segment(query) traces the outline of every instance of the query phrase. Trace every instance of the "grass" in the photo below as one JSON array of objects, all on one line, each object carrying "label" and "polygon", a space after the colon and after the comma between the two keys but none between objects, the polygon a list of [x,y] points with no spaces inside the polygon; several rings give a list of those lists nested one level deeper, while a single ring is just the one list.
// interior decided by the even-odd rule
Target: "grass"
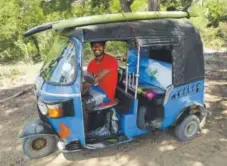
[{"label": "grass", "polygon": [[33,65],[35,64],[31,64],[19,63],[21,64],[5,65],[1,65],[0,68],[0,78],[10,78],[14,79],[18,77],[18,76],[25,75],[32,75],[34,73],[38,73],[39,69],[40,69],[42,64],[40,63]]}]

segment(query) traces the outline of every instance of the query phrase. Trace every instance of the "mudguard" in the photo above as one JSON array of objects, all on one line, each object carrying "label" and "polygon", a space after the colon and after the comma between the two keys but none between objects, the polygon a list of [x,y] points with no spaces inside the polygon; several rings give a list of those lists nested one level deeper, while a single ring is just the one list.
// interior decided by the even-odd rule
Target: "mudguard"
[{"label": "mudguard", "polygon": [[56,135],[56,134],[53,130],[51,126],[39,119],[35,120],[34,120],[25,125],[21,133],[18,138],[23,139],[36,135]]},{"label": "mudguard", "polygon": [[[184,108],[177,117],[175,121],[175,124],[181,122],[183,120],[184,116],[184,115],[193,114],[199,113],[200,115],[200,117],[199,117],[201,121],[201,123],[206,123],[202,121],[206,121],[203,119],[206,119],[207,115],[207,111],[205,105],[203,105],[199,103],[194,102]],[[190,108],[192,109],[187,109]],[[198,109],[193,109],[196,108]],[[201,126],[203,126],[202,124]]]}]

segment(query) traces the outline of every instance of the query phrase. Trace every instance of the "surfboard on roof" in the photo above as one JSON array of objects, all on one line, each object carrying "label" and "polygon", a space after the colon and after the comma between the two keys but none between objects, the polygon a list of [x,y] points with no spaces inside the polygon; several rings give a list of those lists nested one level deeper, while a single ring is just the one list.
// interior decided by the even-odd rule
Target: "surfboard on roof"
[{"label": "surfboard on roof", "polygon": [[123,13],[112,14],[98,15],[75,18],[65,20],[55,21],[57,22],[48,23],[43,25],[37,26],[29,30],[24,33],[24,36],[29,36],[40,32],[45,31],[50,29],[57,30],[75,27],[79,27],[91,25],[102,24],[118,22],[133,21],[141,20],[158,19],[176,19],[185,18],[189,17],[189,13],[185,11],[160,11],[158,12],[143,12]]}]

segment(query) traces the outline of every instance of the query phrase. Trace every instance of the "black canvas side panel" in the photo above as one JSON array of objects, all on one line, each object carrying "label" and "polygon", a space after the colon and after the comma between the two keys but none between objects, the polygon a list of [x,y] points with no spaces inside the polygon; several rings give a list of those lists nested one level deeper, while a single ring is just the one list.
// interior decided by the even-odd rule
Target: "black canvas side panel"
[{"label": "black canvas side panel", "polygon": [[185,67],[184,62],[185,64],[184,47],[184,43],[182,38],[181,41],[178,45],[175,45],[173,50],[172,52],[173,64],[172,75],[173,85],[176,86],[184,84],[185,80],[185,74],[184,76]]}]

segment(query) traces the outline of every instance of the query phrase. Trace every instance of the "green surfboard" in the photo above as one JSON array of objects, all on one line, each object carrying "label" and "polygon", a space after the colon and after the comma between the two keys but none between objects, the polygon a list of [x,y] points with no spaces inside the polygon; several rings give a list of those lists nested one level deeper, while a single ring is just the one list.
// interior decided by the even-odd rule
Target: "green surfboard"
[{"label": "green surfboard", "polygon": [[174,18],[176,19],[181,18],[185,18],[189,16],[189,12],[179,11],[161,11],[157,12],[142,12],[122,13],[112,14],[98,15],[83,17],[75,18],[64,20],[62,20],[35,27],[31,29],[24,33],[24,36],[29,36],[36,33],[50,29],[52,29],[56,30],[74,27],[78,27],[90,25],[100,24],[117,22],[128,21],[144,20],[151,19],[157,19]]}]

